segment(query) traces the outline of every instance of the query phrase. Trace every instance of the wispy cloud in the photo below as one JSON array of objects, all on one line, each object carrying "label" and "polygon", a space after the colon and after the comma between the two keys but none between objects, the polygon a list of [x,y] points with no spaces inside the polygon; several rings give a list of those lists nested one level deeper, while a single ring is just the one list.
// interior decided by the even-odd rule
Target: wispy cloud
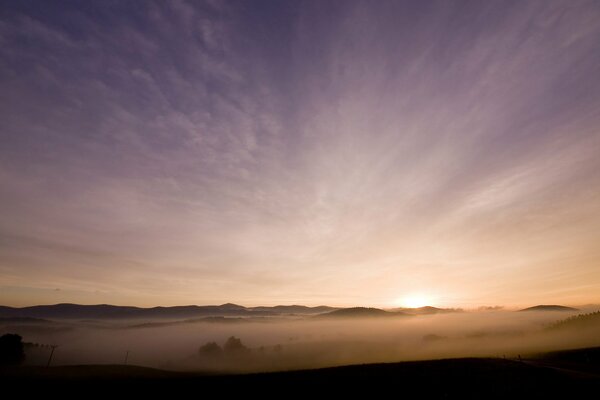
[{"label": "wispy cloud", "polygon": [[[595,78],[600,67],[600,7],[593,2],[491,2],[472,4],[442,2],[344,3],[305,2],[291,3],[180,2],[106,5],[96,2],[58,7],[44,3],[8,4],[0,15],[0,198],[4,207],[0,219],[0,285],[29,288],[66,287],[76,302],[80,291],[109,293],[103,301],[126,299],[139,304],[166,302],[206,303],[224,301],[388,304],[406,291],[424,290],[453,305],[520,302],[510,288],[531,289],[522,299],[549,296],[559,290],[568,301],[589,301],[600,288],[599,255],[590,250],[600,231],[600,160],[600,82]],[[20,297],[12,294],[0,298],[6,304]],[[579,291],[584,278],[590,290]]]}]

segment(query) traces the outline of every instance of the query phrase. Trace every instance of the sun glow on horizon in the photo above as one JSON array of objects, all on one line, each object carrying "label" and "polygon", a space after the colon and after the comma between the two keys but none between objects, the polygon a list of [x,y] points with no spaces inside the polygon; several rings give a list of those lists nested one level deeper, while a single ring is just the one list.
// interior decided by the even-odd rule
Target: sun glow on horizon
[{"label": "sun glow on horizon", "polygon": [[417,308],[427,306],[432,306],[432,298],[424,294],[418,293],[420,294],[411,294],[397,299],[395,302],[398,306],[408,308]]}]

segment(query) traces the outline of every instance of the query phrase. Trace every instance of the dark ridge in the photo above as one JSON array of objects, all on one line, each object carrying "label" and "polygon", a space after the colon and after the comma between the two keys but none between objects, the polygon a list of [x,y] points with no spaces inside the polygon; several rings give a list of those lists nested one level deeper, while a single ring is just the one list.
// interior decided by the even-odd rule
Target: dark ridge
[{"label": "dark ridge", "polygon": [[321,306],[311,307],[300,305],[279,305],[271,307],[265,306],[251,307],[250,309],[254,311],[270,311],[283,314],[316,314],[328,312],[333,311],[338,309],[338,308],[326,306]]},{"label": "dark ridge", "polygon": [[446,313],[450,313],[463,312],[464,310],[457,308],[458,309],[450,308],[448,309],[444,308],[440,308],[429,306],[423,306],[425,307],[411,308],[403,308],[401,307],[392,309],[389,311],[397,312],[401,312],[414,315],[426,315]]},{"label": "dark ridge", "polygon": [[592,327],[600,327],[600,311],[586,314],[581,314],[567,318],[563,320],[558,321],[548,327],[548,329],[556,329],[571,328],[584,329]]},{"label": "dark ridge", "polygon": [[88,320],[101,319],[177,319],[181,320],[208,317],[264,317],[288,314],[318,314],[336,309],[327,306],[309,307],[297,305],[291,306],[259,307],[249,308],[231,303],[216,305],[199,306],[195,305],[183,306],[142,308],[138,307],[109,305],[105,304],[95,305],[83,305],[64,303],[52,305],[43,305],[19,308],[0,306],[0,318],[66,319]]},{"label": "dark ridge", "polygon": [[143,328],[154,328],[172,326],[193,324],[200,323],[238,323],[257,322],[267,320],[271,320],[264,317],[236,317],[214,316],[208,317],[196,318],[190,319],[160,322],[147,322],[121,327],[118,329]]},{"label": "dark ridge", "polygon": [[0,317],[0,323],[17,323],[38,324],[47,324],[53,322],[48,320],[39,318],[25,317]]},{"label": "dark ridge", "polygon": [[564,361],[577,362],[589,365],[591,364],[600,367],[600,347],[594,347],[590,348],[572,349],[548,352],[537,355],[534,357],[537,359]]},{"label": "dark ridge", "polygon": [[219,306],[217,306],[223,309],[236,310],[245,310],[246,308],[246,307],[232,303],[226,303]]},{"label": "dark ridge", "polygon": [[330,312],[322,314],[317,315],[316,317],[321,318],[354,318],[377,317],[384,317],[405,316],[409,315],[402,312],[389,312],[381,309],[375,308],[357,307],[348,308],[340,309]]},{"label": "dark ridge", "polygon": [[577,311],[579,310],[575,308],[558,305],[539,305],[527,308],[518,311],[572,311]]}]

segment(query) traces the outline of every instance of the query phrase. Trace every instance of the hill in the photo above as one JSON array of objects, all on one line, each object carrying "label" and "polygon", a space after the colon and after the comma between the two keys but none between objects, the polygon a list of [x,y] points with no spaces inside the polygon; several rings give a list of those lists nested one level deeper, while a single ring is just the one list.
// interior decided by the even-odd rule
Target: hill
[{"label": "hill", "polygon": [[575,308],[558,305],[538,305],[531,307],[520,310],[518,310],[522,312],[525,311],[577,311],[579,310]]},{"label": "hill", "polygon": [[372,318],[402,316],[407,316],[407,314],[400,312],[389,312],[381,309],[375,308],[357,307],[348,308],[340,309],[326,313],[318,315],[317,318]]},{"label": "hill", "polygon": [[425,307],[413,308],[396,308],[389,310],[395,312],[402,312],[407,314],[416,315],[428,315],[444,313],[448,313],[463,312],[463,309],[448,309],[440,308],[429,306],[423,306]]},{"label": "hill", "polygon": [[207,317],[229,316],[236,317],[264,317],[291,314],[301,314],[312,315],[337,309],[325,306],[313,307],[300,306],[248,307],[230,303],[219,305],[213,305],[199,306],[195,305],[183,306],[145,308],[128,306],[119,306],[103,304],[99,305],[84,305],[63,303],[52,305],[42,305],[19,308],[0,306],[0,318],[27,318],[50,319],[187,319]]},{"label": "hill", "polygon": [[60,319],[127,319],[144,318],[148,319],[161,318],[190,318],[202,316],[221,315],[234,315],[236,316],[245,315],[251,312],[243,307],[231,304],[226,304],[219,306],[197,306],[193,305],[187,306],[163,307],[144,308],[127,306],[118,306],[102,304],[100,305],[83,305],[63,303],[62,304],[33,306],[21,308],[15,308],[5,307],[0,310],[0,316],[9,317],[22,317],[37,318]]},{"label": "hill", "polygon": [[304,315],[317,314],[321,313],[330,312],[339,309],[335,307],[323,306],[310,307],[301,305],[278,305],[270,307],[267,306],[251,307],[250,310],[255,311],[266,311],[278,313],[283,314],[299,314]]}]

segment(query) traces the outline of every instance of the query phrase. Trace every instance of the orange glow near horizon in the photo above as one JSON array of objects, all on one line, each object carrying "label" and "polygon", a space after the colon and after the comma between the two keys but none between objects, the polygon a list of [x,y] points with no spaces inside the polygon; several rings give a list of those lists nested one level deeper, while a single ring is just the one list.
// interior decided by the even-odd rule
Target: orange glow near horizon
[{"label": "orange glow near horizon", "polygon": [[396,305],[401,307],[408,308],[418,308],[426,306],[434,306],[433,302],[433,298],[424,294],[418,293],[414,293],[416,294],[411,294],[400,298],[395,301]]}]

